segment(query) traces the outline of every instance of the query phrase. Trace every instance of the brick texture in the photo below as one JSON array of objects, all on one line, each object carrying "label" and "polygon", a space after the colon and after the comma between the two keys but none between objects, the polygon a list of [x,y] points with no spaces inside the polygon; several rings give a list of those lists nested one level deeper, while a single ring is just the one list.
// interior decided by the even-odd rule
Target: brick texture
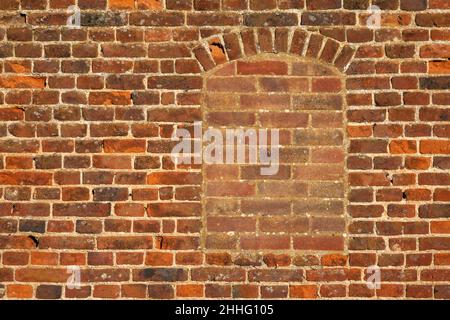
[{"label": "brick texture", "polygon": [[[252,1],[134,0],[57,1],[4,0],[0,2],[0,261],[0,297],[7,299],[90,299],[259,298],[326,299],[331,298],[450,299],[450,144],[449,140],[450,70],[450,8],[446,0],[359,1],[309,0]],[[178,165],[169,156],[175,142],[170,139],[176,128],[192,129],[195,121],[218,128],[275,128],[280,130],[280,170],[273,178],[260,177],[258,165]],[[81,10],[81,28],[67,28],[67,6],[77,3]],[[367,268],[374,265],[381,269],[381,288],[372,290],[366,286]],[[367,28],[369,4],[381,7],[380,28]],[[80,268],[80,288],[67,286],[69,266]]]}]

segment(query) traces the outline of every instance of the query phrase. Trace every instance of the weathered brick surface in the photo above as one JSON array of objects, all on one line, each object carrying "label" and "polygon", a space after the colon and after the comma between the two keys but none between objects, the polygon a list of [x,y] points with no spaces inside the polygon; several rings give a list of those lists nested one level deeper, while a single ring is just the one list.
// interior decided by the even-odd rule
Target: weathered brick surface
[{"label": "weathered brick surface", "polygon": [[[267,165],[207,164],[203,166],[204,182],[204,215],[206,222],[204,228],[206,249],[225,249],[235,251],[232,255],[251,254],[251,250],[313,250],[343,250],[345,225],[344,204],[345,194],[344,179],[344,112],[343,79],[336,69],[314,62],[294,59],[281,55],[265,55],[252,59],[228,63],[207,77],[204,93],[204,108],[205,128],[219,126],[223,130],[239,127],[245,130],[263,128],[280,130],[280,160],[277,174],[270,176],[262,175],[260,169]],[[227,247],[208,240],[226,232],[234,232],[233,240]],[[326,170],[337,170],[337,175],[331,179],[327,178]],[[224,203],[236,203],[232,210],[220,209]],[[330,241],[320,241],[321,245],[316,244],[325,237]],[[315,176],[307,174],[313,171],[318,172]]]},{"label": "weathered brick surface", "polygon": [[[0,275],[0,285],[7,299],[147,298],[151,299],[196,298],[372,298],[449,299],[450,259],[449,191],[450,17],[448,1],[436,0],[363,1],[349,0],[279,0],[275,1],[231,0],[98,0],[56,1],[4,0],[0,2]],[[276,176],[264,180],[253,165],[183,165],[174,163],[169,155],[175,142],[170,139],[176,127],[191,129],[194,121],[203,121],[204,125],[224,128],[279,128],[282,148],[280,169]],[[367,266],[381,267],[381,289],[369,289],[365,284]],[[67,6],[77,2],[81,10],[81,28],[67,28]],[[381,7],[381,28],[366,28],[370,3]],[[66,286],[69,265],[81,267],[81,288]]]}]

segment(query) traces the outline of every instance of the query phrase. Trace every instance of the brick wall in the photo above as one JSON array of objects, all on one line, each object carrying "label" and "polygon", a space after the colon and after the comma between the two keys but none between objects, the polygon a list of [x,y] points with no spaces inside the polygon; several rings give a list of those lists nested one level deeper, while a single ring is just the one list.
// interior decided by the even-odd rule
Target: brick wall
[{"label": "brick wall", "polygon": [[[447,0],[4,0],[0,2],[0,277],[0,296],[6,299],[29,298],[294,298],[450,298],[450,144],[449,140],[450,70],[450,6]],[[192,129],[195,121],[222,129],[239,127],[280,128],[280,171],[272,178],[260,177],[256,165],[188,165],[174,162],[170,154],[175,142],[170,139],[176,128]],[[366,284],[368,266],[381,268],[381,288],[369,289]],[[81,28],[66,27],[69,5],[81,8]],[[366,9],[373,4],[381,9],[380,28],[366,27],[374,16]],[[73,289],[67,282],[72,267],[81,271],[81,286]]]},{"label": "brick wall", "polygon": [[[342,234],[345,230],[344,211],[344,151],[343,97],[340,93],[343,87],[343,82],[337,70],[313,61],[304,61],[279,54],[266,56],[257,55],[257,60],[230,62],[209,76],[205,84],[205,127],[238,128],[246,129],[255,128],[279,129],[279,166],[275,175],[263,175],[260,169],[268,165],[211,164],[204,167],[204,208],[203,215],[206,219],[206,249],[238,250],[233,258],[239,260],[248,255],[250,251],[264,250],[263,262],[282,251],[284,259],[292,258],[297,253],[287,254],[290,250],[343,250],[344,243]],[[258,259],[253,264],[260,266],[262,262]]]}]

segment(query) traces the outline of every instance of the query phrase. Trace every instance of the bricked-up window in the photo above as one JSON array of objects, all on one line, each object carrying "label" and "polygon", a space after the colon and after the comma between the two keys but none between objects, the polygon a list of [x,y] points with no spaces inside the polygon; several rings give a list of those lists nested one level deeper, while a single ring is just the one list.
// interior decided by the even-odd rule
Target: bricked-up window
[{"label": "bricked-up window", "polygon": [[204,89],[203,110],[204,128],[212,127],[224,130],[234,128],[279,129],[279,142],[280,146],[279,169],[275,175],[261,175],[261,164],[203,164],[203,189],[204,247],[208,250],[225,250],[245,254],[255,250],[306,251],[339,251],[344,249],[346,183],[344,165],[345,161],[344,92],[342,75],[334,68],[316,61],[285,55],[262,54],[251,58],[231,62],[207,74]]}]

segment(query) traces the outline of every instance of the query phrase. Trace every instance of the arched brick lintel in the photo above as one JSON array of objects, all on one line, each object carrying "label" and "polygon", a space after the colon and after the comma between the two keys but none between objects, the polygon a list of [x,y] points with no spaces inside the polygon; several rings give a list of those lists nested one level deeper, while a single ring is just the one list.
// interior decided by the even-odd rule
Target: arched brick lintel
[{"label": "arched brick lintel", "polygon": [[301,28],[247,28],[240,31],[236,31],[209,37],[194,47],[192,51],[204,71],[208,71],[218,66],[235,60],[253,56],[262,53],[286,53],[313,59],[317,59],[334,67],[344,73],[348,67],[356,51],[355,47],[351,45],[337,41],[329,37]]}]

